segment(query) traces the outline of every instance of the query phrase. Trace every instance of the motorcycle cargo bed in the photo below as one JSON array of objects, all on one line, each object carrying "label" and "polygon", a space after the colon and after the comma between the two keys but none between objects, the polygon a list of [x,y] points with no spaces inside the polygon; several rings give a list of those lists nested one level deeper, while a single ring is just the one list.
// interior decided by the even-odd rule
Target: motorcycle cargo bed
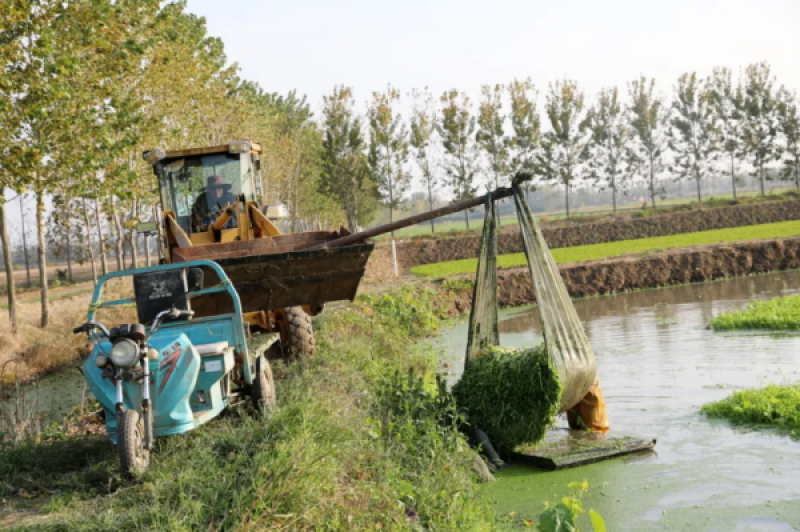
[{"label": "motorcycle cargo bed", "polygon": [[[317,231],[266,237],[252,240],[202,245],[173,249],[173,262],[183,262],[200,259],[214,260],[223,268],[239,294],[243,312],[269,310],[302,305],[319,306],[332,301],[354,299],[374,244],[362,242],[347,246],[325,249],[307,249],[340,237],[336,231]],[[192,300],[192,308],[199,316],[230,312],[232,308],[226,295],[213,295]],[[205,268],[203,286],[208,287],[218,284],[219,280],[212,270]]]}]

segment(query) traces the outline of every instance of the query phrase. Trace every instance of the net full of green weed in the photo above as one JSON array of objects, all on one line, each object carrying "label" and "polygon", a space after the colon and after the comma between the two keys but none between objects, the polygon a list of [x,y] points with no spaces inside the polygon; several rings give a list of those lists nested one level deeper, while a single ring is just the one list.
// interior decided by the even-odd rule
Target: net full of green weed
[{"label": "net full of green weed", "polygon": [[485,431],[495,446],[507,453],[519,445],[537,443],[543,439],[558,410],[561,392],[557,371],[550,362],[546,349],[543,345],[532,349],[520,350],[496,347],[484,352],[470,362],[461,378],[452,390],[459,407],[467,413],[469,422]]}]

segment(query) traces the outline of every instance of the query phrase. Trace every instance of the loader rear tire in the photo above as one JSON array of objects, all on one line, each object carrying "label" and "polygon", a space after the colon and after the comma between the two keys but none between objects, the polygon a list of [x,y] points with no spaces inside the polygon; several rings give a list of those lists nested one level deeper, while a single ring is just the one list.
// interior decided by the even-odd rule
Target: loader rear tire
[{"label": "loader rear tire", "polygon": [[300,306],[284,308],[282,314],[283,322],[280,327],[282,344],[284,347],[287,360],[307,360],[313,357],[316,351],[314,333],[311,318]]},{"label": "loader rear tire", "polygon": [[120,457],[120,461],[121,471],[124,476],[129,478],[146,470],[149,466],[150,452],[145,448],[144,441],[144,421],[139,411],[131,409],[124,412],[122,416],[121,423],[118,429],[118,449]]}]

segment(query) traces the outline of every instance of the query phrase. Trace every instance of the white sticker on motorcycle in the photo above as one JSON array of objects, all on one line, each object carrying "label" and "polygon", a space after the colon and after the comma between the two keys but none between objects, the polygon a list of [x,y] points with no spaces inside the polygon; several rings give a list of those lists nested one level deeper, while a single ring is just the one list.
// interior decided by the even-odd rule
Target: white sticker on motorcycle
[{"label": "white sticker on motorcycle", "polygon": [[204,364],[205,371],[208,372],[218,371],[222,371],[222,361],[206,361]]}]

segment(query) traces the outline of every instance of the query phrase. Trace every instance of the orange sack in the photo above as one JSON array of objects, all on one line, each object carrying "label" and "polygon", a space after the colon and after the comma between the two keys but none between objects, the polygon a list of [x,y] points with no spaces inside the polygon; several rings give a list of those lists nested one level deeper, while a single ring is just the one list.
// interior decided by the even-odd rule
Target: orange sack
[{"label": "orange sack", "polygon": [[598,375],[594,383],[588,392],[580,402],[567,412],[568,425],[572,429],[582,429],[587,428],[593,432],[606,433],[610,430],[608,416]]}]

